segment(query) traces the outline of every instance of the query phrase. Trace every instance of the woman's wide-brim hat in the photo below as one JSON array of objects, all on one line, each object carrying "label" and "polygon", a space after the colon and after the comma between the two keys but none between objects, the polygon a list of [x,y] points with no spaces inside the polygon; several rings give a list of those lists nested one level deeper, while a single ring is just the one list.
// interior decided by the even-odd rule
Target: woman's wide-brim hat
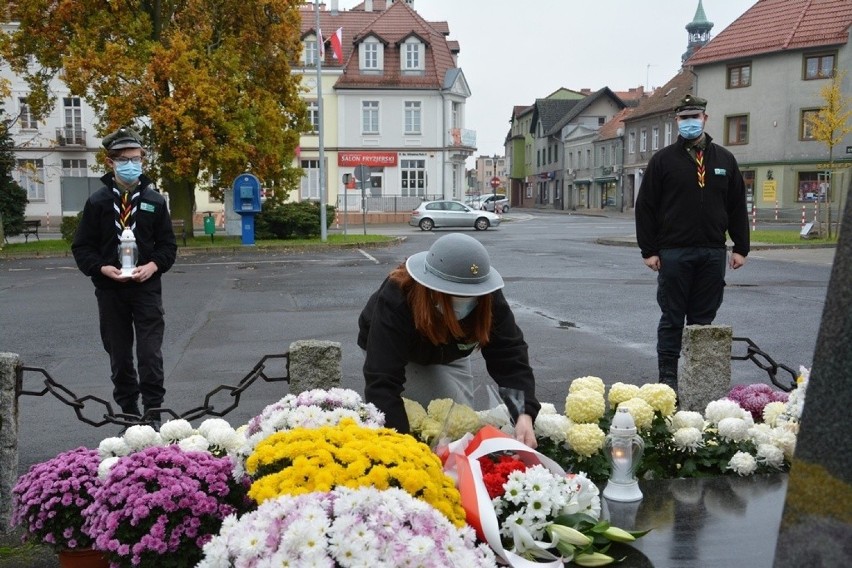
[{"label": "woman's wide-brim hat", "polygon": [[502,277],[491,265],[489,256],[484,246],[475,238],[459,233],[451,233],[437,239],[428,251],[415,254],[407,259],[405,267],[414,280],[426,287],[447,294],[457,296],[482,296],[503,288],[504,284]]}]

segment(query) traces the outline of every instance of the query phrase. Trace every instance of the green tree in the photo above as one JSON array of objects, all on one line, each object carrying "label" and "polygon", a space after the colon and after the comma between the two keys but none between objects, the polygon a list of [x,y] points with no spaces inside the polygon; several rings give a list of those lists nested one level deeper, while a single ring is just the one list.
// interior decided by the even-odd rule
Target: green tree
[{"label": "green tree", "polygon": [[[827,237],[832,239],[831,218],[831,203],[830,198],[833,194],[832,187],[834,183],[834,172],[835,168],[833,152],[834,148],[841,144],[846,135],[852,131],[850,103],[849,98],[844,96],[841,88],[846,72],[835,72],[831,82],[821,89],[820,95],[824,105],[814,117],[809,120],[813,133],[814,138],[827,146],[829,153],[828,171],[830,172],[829,185],[826,198],[826,211]],[[837,203],[837,219],[841,218],[843,192],[838,192]]]},{"label": "green tree", "polygon": [[[300,133],[308,128],[305,104],[299,96],[299,77],[291,73],[291,65],[301,54],[299,0],[26,0],[0,0],[0,11],[18,26],[9,34],[0,34],[0,54],[29,85],[28,104],[35,117],[44,117],[55,104],[49,85],[53,77],[61,77],[74,95],[84,98],[99,115],[98,131],[103,135],[121,125],[132,124],[144,137],[151,153],[146,172],[160,181],[160,190],[169,191],[172,215],[191,226],[195,187],[200,180],[217,179],[225,187],[250,165],[255,176],[285,192],[295,188],[302,170],[291,166]],[[33,56],[37,65],[27,65]]]},{"label": "green tree", "polygon": [[15,167],[14,143],[9,133],[10,120],[6,115],[1,102],[0,105],[0,144],[0,217],[2,217],[2,230],[0,230],[0,241],[6,236],[12,236],[20,234],[23,230],[23,222],[25,218],[25,211],[28,201],[26,191],[11,177]]}]

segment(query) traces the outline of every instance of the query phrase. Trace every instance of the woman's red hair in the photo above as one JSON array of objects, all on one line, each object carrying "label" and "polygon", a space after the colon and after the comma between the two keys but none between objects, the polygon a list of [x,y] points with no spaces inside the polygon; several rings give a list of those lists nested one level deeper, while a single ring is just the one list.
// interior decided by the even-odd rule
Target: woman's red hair
[{"label": "woman's red hair", "polygon": [[[456,317],[453,308],[451,295],[436,291],[424,286],[413,279],[403,263],[391,272],[389,278],[402,289],[406,296],[413,315],[415,328],[434,345],[446,344],[453,340],[469,342],[478,341],[480,348],[489,342],[492,323],[492,298],[490,294],[478,297],[478,302],[472,313],[465,320],[465,325],[461,324]],[[440,310],[435,306],[440,306]]]}]

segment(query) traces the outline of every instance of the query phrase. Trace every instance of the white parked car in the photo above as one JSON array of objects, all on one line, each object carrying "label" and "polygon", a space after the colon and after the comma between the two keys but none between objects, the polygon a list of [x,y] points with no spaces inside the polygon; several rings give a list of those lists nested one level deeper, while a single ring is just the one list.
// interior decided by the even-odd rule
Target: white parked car
[{"label": "white parked car", "polygon": [[419,228],[424,231],[429,231],[435,228],[453,227],[458,228],[471,227],[477,230],[486,230],[490,227],[497,227],[500,223],[501,217],[494,213],[477,209],[454,200],[426,201],[412,211],[409,224]]},{"label": "white parked car", "polygon": [[498,212],[507,213],[509,210],[509,202],[506,196],[502,194],[487,194],[480,197],[480,204],[479,202],[480,209],[490,211],[495,211],[495,203],[498,208]]}]

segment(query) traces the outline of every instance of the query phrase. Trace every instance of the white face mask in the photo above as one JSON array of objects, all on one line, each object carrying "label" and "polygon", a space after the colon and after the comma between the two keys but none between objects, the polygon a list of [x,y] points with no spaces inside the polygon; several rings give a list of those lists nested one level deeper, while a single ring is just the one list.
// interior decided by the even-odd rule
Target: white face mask
[{"label": "white face mask", "polygon": [[453,309],[457,319],[461,320],[470,314],[474,310],[478,303],[478,297],[460,297],[452,296],[451,298]]}]

